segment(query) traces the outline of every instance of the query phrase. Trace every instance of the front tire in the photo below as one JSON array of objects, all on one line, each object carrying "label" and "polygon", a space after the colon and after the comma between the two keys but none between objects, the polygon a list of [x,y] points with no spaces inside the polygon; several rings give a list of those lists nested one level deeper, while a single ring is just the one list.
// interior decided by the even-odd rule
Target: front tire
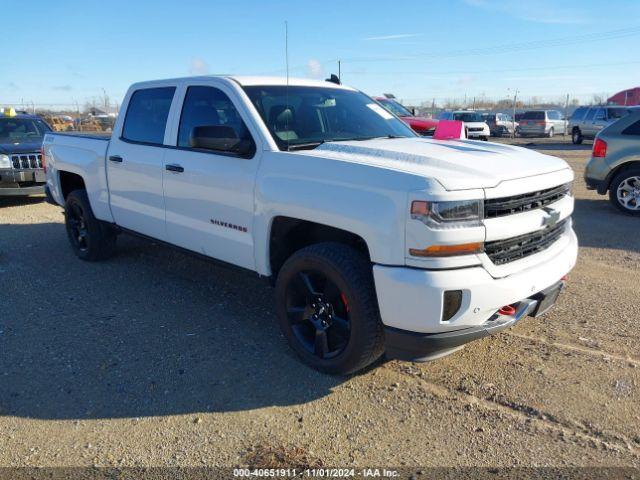
[{"label": "front tire", "polygon": [[551,127],[547,135],[549,139],[554,137],[554,129],[555,128]]},{"label": "front tire", "polygon": [[572,132],[572,143],[577,145],[582,144],[583,140],[583,136],[578,128],[574,128]]},{"label": "front tire", "polygon": [[291,347],[305,363],[317,370],[331,374],[346,375],[362,369],[376,361],[384,352],[384,334],[376,297],[371,265],[365,255],[346,245],[335,243],[320,243],[303,248],[292,255],[281,268],[276,283],[276,304],[280,328]]},{"label": "front tire", "polygon": [[97,219],[93,214],[86,190],[75,190],[68,194],[65,204],[65,224],[68,237],[74,252],[80,259],[87,261],[95,261],[104,260],[112,256],[115,252],[117,232],[114,227]]},{"label": "front tire", "polygon": [[616,175],[611,183],[609,191],[609,199],[612,204],[623,213],[634,216],[640,216],[640,167],[634,167],[623,171]]}]

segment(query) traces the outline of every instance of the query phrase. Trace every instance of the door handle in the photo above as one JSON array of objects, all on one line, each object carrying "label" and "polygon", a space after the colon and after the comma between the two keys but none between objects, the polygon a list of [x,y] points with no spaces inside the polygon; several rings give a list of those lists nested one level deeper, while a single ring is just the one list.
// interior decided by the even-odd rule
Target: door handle
[{"label": "door handle", "polygon": [[109,156],[109,160],[113,162],[121,163],[123,162],[123,158],[121,156],[115,155],[111,155],[113,156]]},{"label": "door handle", "polygon": [[167,164],[166,166],[165,164],[165,169],[169,171],[181,173],[184,172],[184,168],[182,166],[175,164]]}]

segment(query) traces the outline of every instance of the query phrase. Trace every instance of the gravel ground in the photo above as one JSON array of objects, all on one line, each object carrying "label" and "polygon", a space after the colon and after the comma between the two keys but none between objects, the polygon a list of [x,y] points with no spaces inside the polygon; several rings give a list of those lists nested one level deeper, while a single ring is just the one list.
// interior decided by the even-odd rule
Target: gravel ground
[{"label": "gravel ground", "polygon": [[604,198],[586,190],[581,176],[591,145],[575,146],[555,138],[551,140],[515,140],[539,151],[565,158],[577,172],[575,225],[581,244],[579,262],[557,307],[544,318],[526,320],[507,332],[474,343],[447,358],[427,364],[387,362],[353,378],[334,378],[303,367],[290,353],[275,323],[271,287],[253,276],[223,268],[155,244],[125,236],[119,239],[119,255],[102,264],[77,261],[67,243],[61,210],[37,199],[0,201],[0,466],[234,466],[279,461],[328,466],[621,466],[640,467],[640,355],[638,348],[640,309],[640,220],[619,215]]}]

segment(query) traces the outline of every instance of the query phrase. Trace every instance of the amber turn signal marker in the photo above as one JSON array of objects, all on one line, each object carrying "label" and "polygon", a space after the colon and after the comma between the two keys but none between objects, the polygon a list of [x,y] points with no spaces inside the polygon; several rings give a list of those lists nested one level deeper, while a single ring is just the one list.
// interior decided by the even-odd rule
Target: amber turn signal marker
[{"label": "amber turn signal marker", "polygon": [[411,205],[411,214],[414,215],[427,216],[429,213],[429,203],[425,201],[413,201]]},{"label": "amber turn signal marker", "polygon": [[434,245],[421,250],[422,249],[410,249],[409,252],[411,256],[426,257],[444,257],[480,253],[483,251],[483,242],[477,242],[473,243],[454,245]]}]

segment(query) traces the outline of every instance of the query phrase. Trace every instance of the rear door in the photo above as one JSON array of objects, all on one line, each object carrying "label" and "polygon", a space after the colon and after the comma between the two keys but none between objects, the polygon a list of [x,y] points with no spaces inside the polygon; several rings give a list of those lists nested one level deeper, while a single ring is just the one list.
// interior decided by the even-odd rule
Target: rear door
[{"label": "rear door", "polygon": [[164,167],[163,161],[165,153],[164,142],[168,118],[176,87],[163,85],[153,88],[141,88],[130,92],[127,109],[122,125],[116,128],[107,155],[107,171],[112,215],[119,226],[161,240],[166,240],[164,200],[162,182]]},{"label": "rear door", "polygon": [[[184,100],[178,120],[177,131],[172,133],[172,148],[168,149],[164,161],[164,185],[167,237],[169,242],[214,258],[250,269],[255,269],[254,247],[253,243],[254,189],[261,149],[256,147],[257,131],[249,131],[250,120],[244,104],[234,104],[231,98],[237,98],[232,89],[225,84],[209,80],[200,84],[183,85],[178,96]],[[230,127],[237,133],[237,138],[242,139],[253,145],[253,153],[242,155],[193,146],[194,128],[205,127]]]},{"label": "rear door", "polygon": [[594,118],[598,109],[599,108],[590,108],[587,113],[582,124],[582,132],[583,136],[593,138],[595,135]]},{"label": "rear door", "polygon": [[593,135],[595,135],[607,125],[607,117],[605,108],[598,108],[595,115],[592,125],[593,131]]}]

